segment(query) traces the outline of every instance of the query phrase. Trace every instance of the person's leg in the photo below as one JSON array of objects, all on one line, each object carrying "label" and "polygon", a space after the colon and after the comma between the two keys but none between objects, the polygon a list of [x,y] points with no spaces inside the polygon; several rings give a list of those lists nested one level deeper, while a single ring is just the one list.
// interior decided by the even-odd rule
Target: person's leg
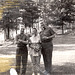
[{"label": "person's leg", "polygon": [[53,45],[49,44],[44,44],[43,47],[43,53],[42,51],[44,61],[45,69],[49,74],[51,72],[52,62],[52,57]]},{"label": "person's leg", "polygon": [[[47,52],[43,53],[42,52],[44,62],[45,70],[47,69],[47,58],[45,53]],[[43,48],[43,50],[44,50],[44,49]]]},{"label": "person's leg", "polygon": [[[47,64],[47,57],[46,57],[46,51],[45,51],[46,49],[44,48],[45,47],[45,45],[42,45],[42,50],[41,51],[42,51],[43,59],[44,61],[45,70],[46,70],[46,64]],[[44,46],[44,47],[43,47]]]},{"label": "person's leg", "polygon": [[41,55],[40,56],[36,56],[36,64],[39,65],[40,65],[40,61]]},{"label": "person's leg", "polygon": [[27,62],[28,56],[28,52],[23,52],[22,57],[22,75],[25,75],[26,71]]},{"label": "person's leg", "polygon": [[36,65],[35,63],[36,67],[37,74],[40,74],[40,68],[41,70],[40,65],[40,57],[42,56],[36,56]]},{"label": "person's leg", "polygon": [[21,59],[20,48],[17,48],[16,53],[16,70],[19,75],[20,71]]},{"label": "person's leg", "polygon": [[45,64],[45,68],[48,73],[51,73],[52,65],[52,51],[49,51],[49,54],[46,55],[47,61]]},{"label": "person's leg", "polygon": [[35,74],[36,68],[35,70],[36,66],[35,68],[35,63],[36,59],[35,61],[35,56],[33,56],[31,55],[32,66],[32,70]]}]

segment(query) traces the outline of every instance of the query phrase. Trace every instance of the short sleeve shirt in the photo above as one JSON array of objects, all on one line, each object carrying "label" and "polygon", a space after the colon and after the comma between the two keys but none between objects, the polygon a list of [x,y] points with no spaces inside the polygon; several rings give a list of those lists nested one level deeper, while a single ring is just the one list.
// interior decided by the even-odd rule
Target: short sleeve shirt
[{"label": "short sleeve shirt", "polygon": [[47,28],[43,31],[40,33],[42,43],[43,42],[52,41],[52,37],[51,39],[44,39],[41,37],[47,36],[48,37],[56,33],[49,27],[50,28]]},{"label": "short sleeve shirt", "polygon": [[[24,34],[20,34],[16,36],[16,40],[18,41],[20,39],[26,41],[27,40],[27,36]],[[22,43],[18,43],[17,46],[20,47],[26,47],[27,44]]]}]

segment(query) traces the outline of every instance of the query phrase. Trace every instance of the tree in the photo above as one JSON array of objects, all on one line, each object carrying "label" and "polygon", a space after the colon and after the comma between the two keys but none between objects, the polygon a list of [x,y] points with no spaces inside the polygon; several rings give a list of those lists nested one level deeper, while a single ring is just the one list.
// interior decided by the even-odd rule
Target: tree
[{"label": "tree", "polygon": [[5,32],[6,38],[7,39],[11,38],[9,37],[10,35],[10,29],[16,29],[16,23],[15,19],[19,16],[19,14],[17,10],[17,9],[19,6],[20,2],[18,1],[13,1],[9,0],[8,2],[7,0],[3,3],[4,5],[2,7],[3,13],[0,26]]},{"label": "tree", "polygon": [[[7,3],[6,1],[8,7],[4,9],[2,21],[4,23],[1,24],[1,28],[3,28],[5,30],[6,38],[7,39],[11,38],[9,37],[10,35],[10,29],[16,29],[18,25],[17,26],[17,21],[15,20],[19,17],[23,17],[23,22],[24,22],[26,27],[29,26],[29,27],[33,27],[33,25],[39,17],[40,10],[39,12],[38,7],[35,2],[31,1],[26,1],[22,2],[16,1],[10,2],[12,1],[8,1]],[[26,10],[21,12],[18,10],[22,10],[20,9],[24,10]],[[9,5],[10,3],[10,7]]]},{"label": "tree", "polygon": [[[46,3],[44,3],[44,9],[45,11],[43,11],[46,15],[45,15],[45,18],[47,18],[45,21],[47,24],[59,25],[59,26],[62,26],[62,35],[64,33],[64,29],[63,30],[66,21],[67,22],[70,23],[74,21],[74,18],[73,17],[75,15],[74,13],[75,13],[75,7],[74,6],[73,0],[61,0],[61,1],[57,0],[57,1],[53,1],[54,2],[48,3],[48,7]],[[63,1],[63,2],[62,2]]]},{"label": "tree", "polygon": [[25,1],[25,3],[21,5],[20,9],[24,9],[25,11],[25,13],[24,11],[22,15],[23,19],[23,23],[24,22],[26,27],[29,26],[29,27],[33,27],[33,24],[37,22],[35,21],[39,18],[40,14],[39,16],[40,10],[38,10],[38,6],[36,5],[37,4],[32,1],[28,2]]},{"label": "tree", "polygon": [[[17,24],[16,19],[21,15],[17,12],[19,11],[14,8],[8,8],[6,12],[5,10],[3,13],[2,21],[1,28],[3,28],[4,32],[5,30],[6,39],[10,39],[10,29],[13,29],[11,30],[16,29],[17,29]],[[16,10],[16,11],[15,12],[15,10]]]},{"label": "tree", "polygon": [[[74,18],[75,8],[73,4],[73,0],[67,0],[63,2],[61,2],[61,9],[60,7],[61,11],[61,12],[60,16],[61,14],[60,19],[62,23],[62,30],[63,28],[64,22],[68,22],[69,24],[73,22],[74,20]],[[63,34],[63,29],[62,32]]]}]

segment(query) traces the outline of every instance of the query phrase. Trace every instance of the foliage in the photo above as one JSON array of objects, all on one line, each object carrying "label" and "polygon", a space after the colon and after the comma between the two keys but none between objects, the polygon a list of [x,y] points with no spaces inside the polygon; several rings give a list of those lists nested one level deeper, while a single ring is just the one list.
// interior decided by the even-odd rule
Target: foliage
[{"label": "foliage", "polygon": [[[74,22],[75,18],[74,19],[75,13],[75,5],[74,7],[75,3],[74,4],[73,0],[64,0],[58,1],[60,0],[54,0],[53,2],[49,3],[44,3],[43,6],[42,10],[43,12],[43,16],[42,16],[44,20],[45,23],[46,21],[46,24],[49,24],[62,26],[62,31],[63,31],[63,26],[66,25],[65,22],[70,23]],[[62,32],[62,33],[63,33],[63,32]]]},{"label": "foliage", "polygon": [[39,18],[40,14],[39,16],[40,10],[38,10],[38,6],[33,2],[32,1],[30,2],[26,2],[23,4],[22,5],[20,8],[20,9],[24,9],[26,11],[22,13],[24,14],[22,15],[23,19],[24,24],[25,22],[26,27],[29,26],[29,27],[33,27],[33,23],[36,23],[36,20]]},{"label": "foliage", "polygon": [[[0,21],[0,27],[3,28],[4,30],[7,30],[7,33],[6,33],[7,34],[7,37],[9,39],[9,35],[10,35],[10,29],[17,29],[18,25],[17,19],[18,17],[22,17],[23,19],[24,24],[27,27],[28,25],[29,27],[33,27],[33,24],[36,23],[36,20],[39,18],[39,13],[40,13],[40,10],[38,10],[38,6],[36,5],[37,4],[32,1],[31,0],[29,1],[28,0],[23,2],[22,1],[13,1],[13,2],[9,0],[9,1],[4,2],[5,2],[7,7],[5,7],[5,9],[3,9],[5,11],[3,12],[3,17],[2,17],[2,20]],[[20,11],[20,10],[24,10],[24,11]],[[6,32],[6,31],[5,32]],[[8,33],[8,34],[7,33]]]},{"label": "foliage", "polygon": [[[51,3],[50,8],[50,13],[47,15],[50,16],[49,22],[55,25],[60,25],[64,24],[64,22],[72,23],[70,22],[74,21],[74,17],[75,9],[74,4],[73,6],[72,2],[63,2],[58,1]],[[53,7],[53,8],[52,9],[52,7]],[[52,19],[54,20],[51,20]]]}]

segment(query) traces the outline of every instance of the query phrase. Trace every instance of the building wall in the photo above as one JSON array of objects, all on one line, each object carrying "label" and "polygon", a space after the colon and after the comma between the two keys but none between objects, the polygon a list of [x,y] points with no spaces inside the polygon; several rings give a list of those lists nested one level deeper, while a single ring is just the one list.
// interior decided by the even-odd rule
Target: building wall
[{"label": "building wall", "polygon": [[39,2],[39,0],[33,0],[31,1],[38,2]]},{"label": "building wall", "polygon": [[4,31],[0,31],[0,44],[3,44],[5,39],[4,36]]},{"label": "building wall", "polygon": [[31,1],[38,2],[51,2],[55,0],[33,0]]}]

